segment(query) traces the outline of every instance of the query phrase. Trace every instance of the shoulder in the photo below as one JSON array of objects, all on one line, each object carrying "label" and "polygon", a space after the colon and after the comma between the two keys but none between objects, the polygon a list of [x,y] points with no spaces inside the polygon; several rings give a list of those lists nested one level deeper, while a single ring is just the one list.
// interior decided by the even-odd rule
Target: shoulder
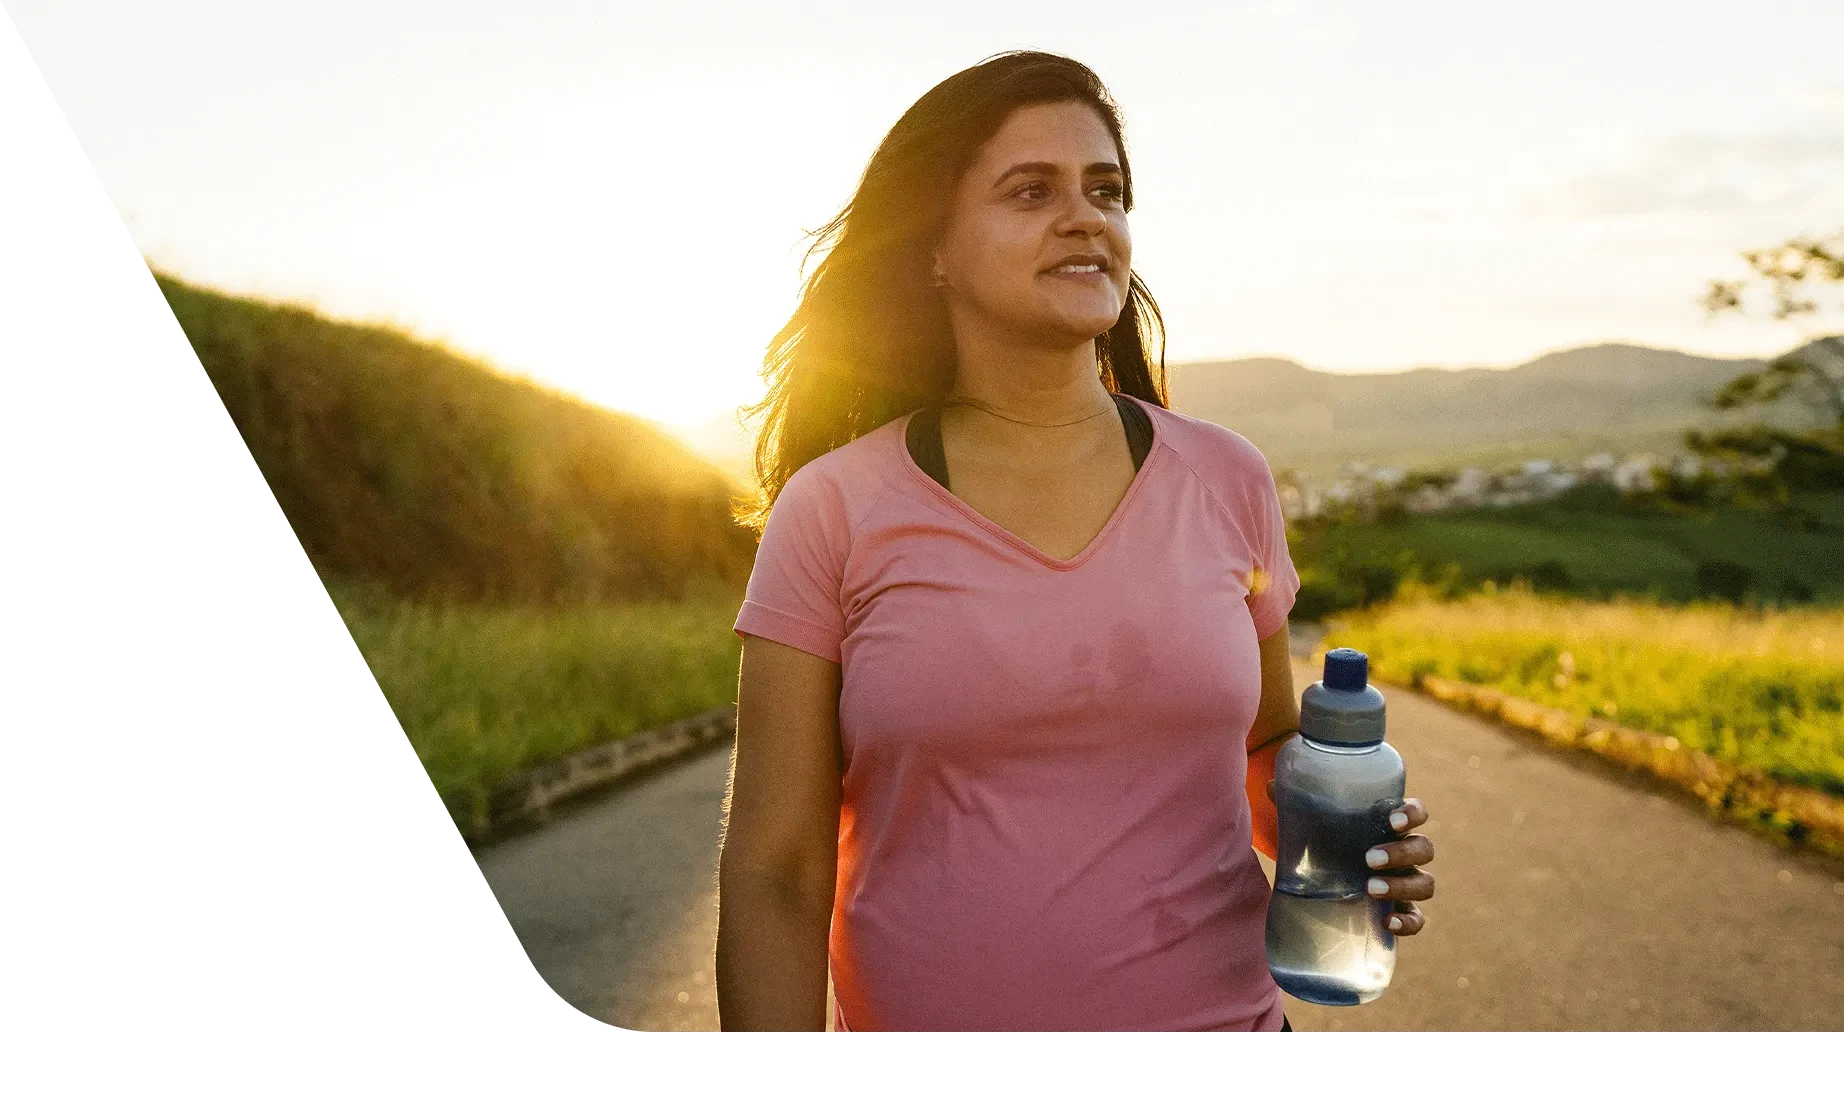
[{"label": "shoulder", "polygon": [[893,466],[901,462],[903,418],[899,417],[807,462],[790,475],[775,501],[777,509],[785,504],[802,516],[817,516],[836,529],[847,531],[888,486]]},{"label": "shoulder", "polygon": [[1166,438],[1169,445],[1201,480],[1222,498],[1241,497],[1248,489],[1272,482],[1272,472],[1264,453],[1243,434],[1212,421],[1172,410],[1149,407],[1154,410],[1160,434]]}]

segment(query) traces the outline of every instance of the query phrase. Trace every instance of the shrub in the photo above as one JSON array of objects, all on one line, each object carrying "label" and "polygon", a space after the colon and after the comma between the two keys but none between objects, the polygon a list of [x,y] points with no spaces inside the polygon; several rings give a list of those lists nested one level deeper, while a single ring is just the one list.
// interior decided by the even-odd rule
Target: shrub
[{"label": "shrub", "polygon": [[1362,605],[1370,605],[1387,601],[1393,597],[1404,573],[1398,568],[1390,565],[1364,563],[1351,567],[1351,575],[1360,589]]},{"label": "shrub", "polygon": [[1289,617],[1297,621],[1318,621],[1333,613],[1359,606],[1363,602],[1357,585],[1328,574],[1315,567],[1309,567],[1301,572],[1301,584]]},{"label": "shrub", "polygon": [[1534,565],[1529,570],[1529,579],[1533,589],[1564,591],[1572,590],[1575,585],[1569,570],[1560,560],[1548,559]]},{"label": "shrub", "polygon": [[1742,602],[1752,579],[1752,570],[1745,565],[1724,559],[1713,559],[1700,562],[1696,569],[1696,583],[1699,596],[1725,599],[1732,602]]}]

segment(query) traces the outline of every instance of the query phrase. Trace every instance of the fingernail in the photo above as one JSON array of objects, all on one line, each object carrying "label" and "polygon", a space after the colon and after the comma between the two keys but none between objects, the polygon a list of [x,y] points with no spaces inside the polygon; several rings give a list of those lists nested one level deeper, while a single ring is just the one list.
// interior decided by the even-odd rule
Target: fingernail
[{"label": "fingernail", "polygon": [[1408,817],[1405,812],[1398,811],[1392,813],[1389,820],[1391,827],[1397,830],[1405,829],[1408,824]]},{"label": "fingernail", "polygon": [[1380,848],[1373,848],[1366,853],[1366,863],[1373,868],[1381,867],[1388,863],[1388,853]]},{"label": "fingernail", "polygon": [[1402,926],[1402,921],[1400,916],[1389,916],[1388,925],[1391,930],[1399,930]]},{"label": "fingernail", "polygon": [[1387,881],[1381,878],[1373,878],[1368,881],[1367,889],[1370,896],[1383,896],[1388,894],[1389,889]]}]

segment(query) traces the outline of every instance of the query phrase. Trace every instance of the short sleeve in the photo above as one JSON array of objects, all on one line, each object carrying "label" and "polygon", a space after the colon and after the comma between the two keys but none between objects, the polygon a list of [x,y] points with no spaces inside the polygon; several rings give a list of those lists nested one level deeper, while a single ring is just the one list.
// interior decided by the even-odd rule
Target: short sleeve
[{"label": "short sleeve", "polygon": [[1264,457],[1249,444],[1255,465],[1251,468],[1248,507],[1252,517],[1252,532],[1257,570],[1252,574],[1248,602],[1258,640],[1265,639],[1281,628],[1291,610],[1300,585],[1300,580],[1289,551],[1282,508],[1276,483]]},{"label": "short sleeve", "polygon": [[849,528],[842,496],[835,482],[805,466],[789,477],[773,504],[764,527],[742,605],[732,630],[740,637],[748,634],[779,642],[838,663],[842,661],[843,620],[842,581],[845,555],[849,546]]}]

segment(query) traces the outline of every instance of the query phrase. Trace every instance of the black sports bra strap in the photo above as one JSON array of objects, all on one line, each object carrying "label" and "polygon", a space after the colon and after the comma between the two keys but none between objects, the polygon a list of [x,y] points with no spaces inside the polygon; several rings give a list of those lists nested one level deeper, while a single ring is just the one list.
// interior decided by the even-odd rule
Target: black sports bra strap
[{"label": "black sports bra strap", "polygon": [[[910,421],[906,430],[906,448],[919,467],[945,489],[949,488],[946,460],[940,436],[940,409],[937,405],[920,409]],[[1142,405],[1127,395],[1112,394],[1123,423],[1133,460],[1136,474],[1149,453],[1153,438],[1151,420]]]},{"label": "black sports bra strap", "polygon": [[1126,395],[1114,394],[1115,400],[1123,421],[1136,473],[1140,469],[1148,455],[1153,441],[1153,431],[1150,416],[1140,402]]},{"label": "black sports bra strap", "polygon": [[920,468],[945,489],[948,488],[947,468],[939,430],[940,408],[935,406],[922,408],[911,420],[906,431],[906,442],[909,453]]}]

